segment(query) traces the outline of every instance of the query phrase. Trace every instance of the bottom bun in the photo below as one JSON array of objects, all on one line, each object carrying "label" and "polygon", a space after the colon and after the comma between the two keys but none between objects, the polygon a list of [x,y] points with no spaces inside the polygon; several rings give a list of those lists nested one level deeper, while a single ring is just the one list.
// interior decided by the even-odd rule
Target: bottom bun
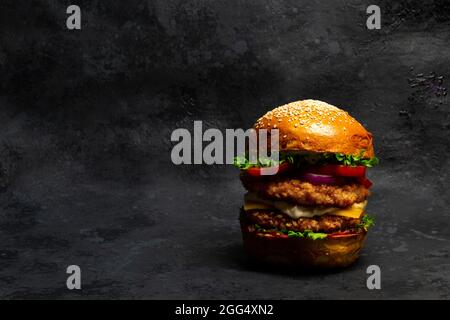
[{"label": "bottom bun", "polygon": [[335,238],[328,237],[324,239],[313,240],[309,238],[283,237],[279,235],[275,234],[259,232],[249,227],[249,225],[241,221],[244,248],[247,254],[256,261],[269,264],[286,266],[291,267],[316,268],[326,269],[347,267],[356,261],[363,246],[367,232],[363,230],[357,233]]}]

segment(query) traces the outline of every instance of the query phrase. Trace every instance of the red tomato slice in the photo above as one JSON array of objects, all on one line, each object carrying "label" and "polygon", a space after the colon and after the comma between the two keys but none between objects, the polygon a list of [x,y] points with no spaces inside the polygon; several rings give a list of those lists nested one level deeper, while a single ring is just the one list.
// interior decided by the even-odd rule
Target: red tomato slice
[{"label": "red tomato slice", "polygon": [[275,233],[272,234],[276,237],[283,238],[289,238],[289,236],[280,232],[277,232]]},{"label": "red tomato slice", "polygon": [[328,234],[329,239],[330,238],[342,238],[356,235],[356,233],[344,232],[334,232],[336,233]]},{"label": "red tomato slice", "polygon": [[[265,175],[264,172],[269,170],[267,169],[269,168],[259,167],[253,167],[246,170],[247,174],[248,174],[251,176],[257,177]],[[289,169],[289,164],[286,162],[285,162],[278,166],[278,170],[277,174],[279,174],[285,172]]]},{"label": "red tomato slice", "polygon": [[360,177],[358,180],[360,184],[362,184],[365,188],[369,189],[373,184],[370,180],[364,177]]},{"label": "red tomato slice", "polygon": [[317,167],[313,169],[313,172],[316,172],[320,174],[329,175],[349,177],[364,177],[366,172],[366,167],[364,166],[353,166],[339,165],[335,165],[329,164],[331,165],[326,165]]}]

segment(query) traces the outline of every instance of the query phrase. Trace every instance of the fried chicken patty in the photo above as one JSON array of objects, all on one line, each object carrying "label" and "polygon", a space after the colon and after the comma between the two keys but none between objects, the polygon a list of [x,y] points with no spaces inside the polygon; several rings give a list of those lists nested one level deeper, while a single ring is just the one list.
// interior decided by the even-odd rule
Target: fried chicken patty
[{"label": "fried chicken patty", "polygon": [[245,188],[249,191],[257,193],[261,197],[269,199],[280,200],[308,206],[318,206],[347,207],[359,202],[363,201],[368,197],[369,193],[368,189],[361,185],[353,182],[341,185],[314,185],[308,182],[295,178],[290,178],[282,176],[278,177],[265,177],[259,178],[250,177],[242,173],[241,180]]},{"label": "fried chicken patty", "polygon": [[251,210],[247,211],[241,210],[241,214],[240,219],[250,224],[256,224],[266,229],[289,230],[298,231],[302,232],[306,230],[310,230],[314,232],[320,232],[329,233],[357,228],[361,220],[353,218],[348,218],[339,216],[327,215],[318,216],[311,218],[304,218],[294,219],[276,210],[258,210]]}]

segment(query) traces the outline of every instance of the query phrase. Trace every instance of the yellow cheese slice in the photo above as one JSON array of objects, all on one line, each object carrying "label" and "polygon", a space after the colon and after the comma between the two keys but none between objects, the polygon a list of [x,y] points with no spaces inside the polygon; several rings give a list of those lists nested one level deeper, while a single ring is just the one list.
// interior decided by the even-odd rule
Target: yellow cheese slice
[{"label": "yellow cheese slice", "polygon": [[[360,203],[356,203],[350,207],[341,209],[342,208],[333,208],[334,210],[329,211],[330,207],[326,212],[324,210],[323,214],[341,216],[351,218],[360,218],[364,211],[367,201],[365,201]],[[245,201],[244,206],[245,211],[251,210],[260,209],[266,210],[275,209],[274,207],[267,204],[257,202],[249,201]]]},{"label": "yellow cheese slice", "polygon": [[354,219],[360,218],[364,211],[367,201],[365,201],[361,203],[356,203],[350,207],[341,209],[331,212],[327,213],[330,215],[334,215],[346,217],[351,218],[356,218]]}]

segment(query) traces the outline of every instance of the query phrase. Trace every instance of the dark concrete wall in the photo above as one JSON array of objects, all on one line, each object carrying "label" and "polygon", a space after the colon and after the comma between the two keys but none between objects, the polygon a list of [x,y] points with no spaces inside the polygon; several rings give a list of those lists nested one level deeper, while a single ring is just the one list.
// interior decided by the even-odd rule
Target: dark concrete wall
[{"label": "dark concrete wall", "polygon": [[[450,71],[450,8],[447,1],[377,1],[382,10],[382,30],[367,30],[365,9],[372,2],[356,1],[105,1],[76,1],[82,10],[82,31],[68,31],[65,26],[67,1],[3,1],[0,9],[0,298],[449,298],[450,276],[448,261],[450,247],[449,204],[450,104],[444,91]],[[375,184],[368,209],[377,219],[359,263],[342,273],[316,275],[261,271],[248,264],[243,254],[237,217],[244,191],[233,168],[226,166],[174,166],[170,160],[170,133],[178,127],[192,128],[193,120],[203,120],[205,127],[246,128],[259,116],[275,106],[304,98],[320,99],[345,108],[373,133],[381,165],[369,173]],[[82,266],[82,292],[67,291],[65,268],[71,264]],[[365,285],[367,265],[378,264],[382,270],[382,291],[368,291]]]}]

